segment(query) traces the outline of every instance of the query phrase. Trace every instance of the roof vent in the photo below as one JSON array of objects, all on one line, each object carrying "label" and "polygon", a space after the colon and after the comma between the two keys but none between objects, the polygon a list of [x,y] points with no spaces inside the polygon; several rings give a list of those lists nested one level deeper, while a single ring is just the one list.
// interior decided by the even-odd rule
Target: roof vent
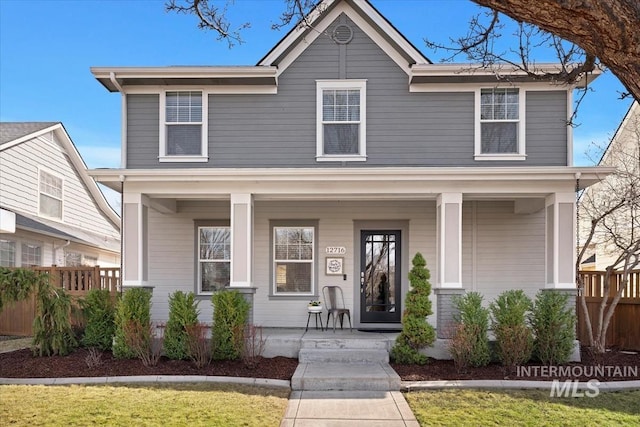
[{"label": "roof vent", "polygon": [[334,30],[331,37],[337,44],[348,44],[353,38],[353,31],[351,27],[345,24],[339,24]]}]

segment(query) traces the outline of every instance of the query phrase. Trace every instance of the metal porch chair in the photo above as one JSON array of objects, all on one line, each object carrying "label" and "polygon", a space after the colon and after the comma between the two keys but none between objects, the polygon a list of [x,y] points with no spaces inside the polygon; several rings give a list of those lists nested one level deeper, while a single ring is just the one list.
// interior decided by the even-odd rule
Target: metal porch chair
[{"label": "metal porch chair", "polygon": [[346,315],[349,321],[350,331],[352,331],[352,327],[349,309],[345,307],[344,299],[342,289],[338,286],[324,286],[322,290],[325,306],[328,312],[326,326],[328,330],[329,318],[333,315],[333,330],[335,334],[336,324],[339,317],[341,329],[343,328],[343,324],[344,316]]}]

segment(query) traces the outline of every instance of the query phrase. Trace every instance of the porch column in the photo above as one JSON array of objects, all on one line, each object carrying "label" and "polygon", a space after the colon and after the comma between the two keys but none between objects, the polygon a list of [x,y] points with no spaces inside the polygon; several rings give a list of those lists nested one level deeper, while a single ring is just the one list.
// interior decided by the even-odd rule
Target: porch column
[{"label": "porch column", "polygon": [[436,208],[437,234],[437,270],[436,287],[433,292],[437,295],[437,338],[449,338],[449,334],[455,312],[453,297],[464,293],[462,286],[462,193],[443,193],[438,195]]},{"label": "porch column", "polygon": [[253,213],[253,200],[251,194],[239,193],[241,194],[231,194],[231,270],[230,288],[242,287],[241,288],[251,287],[252,283],[252,267]]},{"label": "porch column", "polygon": [[138,287],[150,287],[148,282],[148,199],[140,193],[129,193],[125,192],[123,196],[122,216],[123,214],[122,229],[122,268],[123,288]]},{"label": "porch column", "polygon": [[546,197],[545,204],[546,240],[545,267],[547,289],[575,289],[575,264],[576,236],[575,193],[555,193]]}]

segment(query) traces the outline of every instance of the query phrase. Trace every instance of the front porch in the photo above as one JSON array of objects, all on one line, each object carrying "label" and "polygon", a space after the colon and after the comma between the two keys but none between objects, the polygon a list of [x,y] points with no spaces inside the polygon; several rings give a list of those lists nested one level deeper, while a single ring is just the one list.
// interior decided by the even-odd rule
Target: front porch
[{"label": "front porch", "polygon": [[[153,289],[152,320],[162,322],[168,318],[168,296],[177,290],[195,292],[201,301],[201,321],[211,323],[210,292],[226,287],[242,291],[252,303],[252,323],[267,327],[304,326],[307,319],[306,302],[322,299],[322,287],[332,284],[343,288],[345,305],[351,312],[355,329],[399,329],[405,296],[410,287],[407,277],[413,255],[421,251],[431,272],[433,312],[429,320],[438,330],[438,338],[444,338],[452,317],[451,296],[467,291],[483,292],[486,303],[506,289],[522,289],[532,297],[540,289],[574,289],[575,205],[576,173],[582,173],[581,186],[598,179],[593,171],[576,168],[451,168],[279,169],[205,170],[199,171],[163,170],[161,175],[145,170],[122,170],[117,183],[109,181],[116,170],[94,173],[99,180],[123,192],[123,217],[124,287],[146,286]],[[329,259],[338,258],[337,274],[329,269]]]}]

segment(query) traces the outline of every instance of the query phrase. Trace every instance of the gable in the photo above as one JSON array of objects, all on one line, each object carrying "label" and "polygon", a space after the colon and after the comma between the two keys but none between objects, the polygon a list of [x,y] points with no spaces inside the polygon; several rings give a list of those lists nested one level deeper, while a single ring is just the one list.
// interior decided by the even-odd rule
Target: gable
[{"label": "gable", "polygon": [[[336,31],[335,20],[347,18],[379,46],[381,50],[399,66],[409,76],[411,72],[411,66],[416,63],[425,64],[431,63],[372,6],[365,0],[339,0],[322,2],[308,17],[311,26],[300,25],[295,28],[272,49],[257,65],[262,66],[277,66],[280,73],[284,72],[314,41],[320,37],[329,38],[333,43],[340,44],[344,43],[344,32]],[[350,41],[343,44],[348,45]]]}]

